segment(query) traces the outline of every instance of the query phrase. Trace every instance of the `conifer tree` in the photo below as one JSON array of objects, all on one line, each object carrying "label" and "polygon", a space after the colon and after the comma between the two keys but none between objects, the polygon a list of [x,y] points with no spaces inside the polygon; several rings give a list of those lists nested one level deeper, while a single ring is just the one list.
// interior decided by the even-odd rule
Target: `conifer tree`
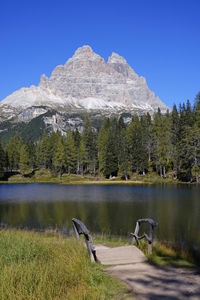
[{"label": "conifer tree", "polygon": [[96,170],[97,162],[97,138],[95,133],[92,127],[91,121],[89,117],[87,116],[85,119],[82,137],[84,142],[87,153],[87,170],[91,173],[95,174]]},{"label": "conifer tree", "polygon": [[20,153],[20,159],[19,164],[20,172],[22,175],[26,175],[26,174],[30,173],[30,165],[29,167],[30,160],[28,150],[26,145],[24,143],[22,146],[21,144]]},{"label": "conifer tree", "polygon": [[147,167],[147,158],[148,160],[147,154],[147,150],[144,145],[143,140],[143,129],[140,121],[138,116],[134,115],[130,124],[127,129],[127,138],[129,145],[130,160],[131,166],[131,171],[134,172],[134,171],[143,173]]},{"label": "conifer tree", "polygon": [[53,165],[55,168],[60,177],[61,177],[64,171],[65,167],[65,150],[61,139],[59,139],[57,145],[57,149],[55,155],[54,162],[53,160]]},{"label": "conifer tree", "polygon": [[192,178],[192,169],[194,164],[195,148],[193,142],[193,122],[192,113],[188,104],[186,108],[184,103],[180,108],[180,124],[179,128],[178,145],[179,160],[180,162],[178,178],[185,181],[190,181]]},{"label": "conifer tree", "polygon": [[179,171],[179,151],[178,147],[179,137],[180,125],[179,116],[176,105],[174,105],[173,108],[170,118],[171,118],[171,135],[172,151],[172,155],[173,169],[175,174],[175,178],[176,178]]},{"label": "conifer tree", "polygon": [[129,167],[128,154],[128,142],[127,140],[126,129],[122,127],[121,131],[120,132],[120,140],[119,157],[119,169],[123,176],[125,180],[128,180],[128,171]]},{"label": "conifer tree", "polygon": [[48,133],[44,132],[41,138],[40,138],[36,148],[36,162],[39,169],[46,168],[50,168],[51,166],[51,150],[50,139],[47,134]]},{"label": "conifer tree", "polygon": [[156,167],[157,172],[159,172],[160,176],[165,178],[166,176],[166,169],[169,165],[170,164],[171,152],[171,140],[170,123],[170,119],[168,115],[164,116],[162,115],[158,112],[158,113],[154,114],[154,119],[152,131],[153,147],[153,157],[154,163]]},{"label": "conifer tree", "polygon": [[83,176],[84,175],[84,171],[87,160],[87,153],[86,149],[85,144],[83,141],[83,139],[81,139],[79,147],[77,157],[78,155],[78,164],[77,168],[78,172],[79,173]]},{"label": "conifer tree", "polygon": [[72,132],[73,137],[75,146],[77,150],[79,148],[81,139],[81,136],[77,128],[76,127],[75,131]]},{"label": "conifer tree", "polygon": [[64,140],[64,144],[65,158],[65,167],[68,173],[69,174],[74,171],[74,174],[76,169],[75,163],[76,165],[76,160],[77,156],[75,144],[71,131],[69,131],[67,132],[67,136]]},{"label": "conifer tree", "polygon": [[0,141],[0,178],[3,178],[4,174],[5,162],[5,155],[3,147]]},{"label": "conifer tree", "polygon": [[110,130],[111,126],[111,122],[109,118],[105,118],[103,122],[102,126],[99,132],[98,139],[98,154],[99,166],[100,172],[103,172],[103,170],[105,166],[105,161],[107,148],[108,138],[109,138],[108,131]]},{"label": "conifer tree", "polygon": [[30,141],[27,145],[27,149],[30,161],[29,162],[30,169],[34,170],[36,167],[36,147],[35,143],[31,142]]},{"label": "conifer tree", "polygon": [[99,155],[99,159],[100,171],[103,172],[104,176],[108,178],[114,176],[116,176],[118,171],[119,166],[118,161],[118,155],[117,148],[115,131],[116,129],[115,124],[111,123],[109,119],[105,119],[103,123],[102,127],[99,133],[98,145]]},{"label": "conifer tree", "polygon": [[73,137],[74,141],[75,148],[76,152],[76,173],[79,174],[80,172],[80,158],[79,153],[81,140],[81,136],[77,128],[76,129],[76,130],[72,132]]},{"label": "conifer tree", "polygon": [[53,162],[56,150],[57,150],[57,145],[60,138],[61,140],[61,134],[58,130],[58,132],[52,132],[50,136],[49,137],[48,148],[49,146],[48,151],[48,156],[47,154],[48,160],[48,166],[52,171],[54,167],[53,165]]},{"label": "conifer tree", "polygon": [[194,169],[196,181],[197,183],[199,182],[200,170],[200,93],[198,93],[195,100],[194,111],[194,122],[192,132],[193,130],[193,135],[194,153]]},{"label": "conifer tree", "polygon": [[20,149],[23,144],[23,141],[19,133],[16,133],[16,135],[10,139],[6,147],[6,151],[8,159],[8,165],[10,170],[17,170],[19,169],[20,153]]},{"label": "conifer tree", "polygon": [[141,116],[140,123],[141,121],[142,129],[142,140],[143,148],[144,150],[142,154],[143,154],[144,166],[144,170],[147,169],[148,169],[148,163],[149,165],[151,161],[152,147],[151,137],[152,131],[152,124],[151,117],[149,113],[148,113],[145,115]]}]

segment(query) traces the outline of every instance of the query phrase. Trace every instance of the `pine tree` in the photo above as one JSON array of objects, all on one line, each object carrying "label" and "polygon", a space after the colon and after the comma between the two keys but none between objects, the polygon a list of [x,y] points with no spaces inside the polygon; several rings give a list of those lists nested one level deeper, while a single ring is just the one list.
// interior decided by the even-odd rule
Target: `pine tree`
[{"label": "pine tree", "polygon": [[17,170],[19,169],[20,153],[20,149],[23,144],[23,141],[19,133],[16,133],[16,135],[10,139],[6,147],[6,152],[8,159],[8,166],[11,171],[13,170]]},{"label": "pine tree", "polygon": [[143,173],[144,173],[148,163],[147,149],[145,147],[143,139],[143,129],[140,121],[138,116],[137,115],[133,116],[132,121],[129,125],[127,129],[127,138],[129,145],[130,160],[131,166],[131,170],[132,172],[136,171],[138,173],[142,172]]},{"label": "pine tree", "polygon": [[109,132],[111,125],[111,121],[109,120],[111,119],[105,118],[103,122],[102,126],[99,132],[98,139],[98,154],[99,166],[100,172],[103,172],[103,170],[105,166],[105,161],[107,146],[109,136],[108,135],[108,130]]},{"label": "pine tree", "polygon": [[76,130],[72,132],[73,137],[76,151],[76,173],[79,174],[80,172],[80,158],[79,153],[81,138],[81,136],[77,128],[76,129]]},{"label": "pine tree", "polygon": [[87,153],[87,170],[95,175],[96,171],[97,161],[97,138],[95,133],[92,127],[91,121],[88,116],[85,119],[82,137],[84,142]]},{"label": "pine tree", "polygon": [[199,182],[200,170],[200,91],[195,98],[194,113],[194,122],[192,130],[193,131],[193,135],[194,153],[194,169],[196,181],[197,183]]},{"label": "pine tree", "polygon": [[148,164],[149,166],[151,162],[152,148],[151,136],[152,134],[152,124],[151,117],[149,113],[148,113],[145,115],[141,116],[140,123],[141,121],[142,129],[142,142],[144,151],[143,152],[144,170],[146,169],[147,171],[148,167]]},{"label": "pine tree", "polygon": [[22,175],[26,175],[26,174],[30,173],[30,165],[29,167],[30,160],[28,150],[26,145],[24,144],[23,144],[20,149],[20,159],[19,164],[20,172]]},{"label": "pine tree", "polygon": [[[36,148],[36,163],[40,170],[41,169],[45,169],[50,168],[52,164],[51,160],[52,158],[52,154],[51,150],[50,139],[47,134],[48,133],[44,132],[41,138],[40,138]],[[54,150],[55,152],[55,147]]]},{"label": "pine tree", "polygon": [[98,144],[98,153],[99,159],[100,171],[103,172],[104,176],[108,178],[114,176],[116,176],[118,171],[119,166],[118,161],[118,156],[116,138],[116,134],[115,136],[116,131],[115,124],[112,124],[109,119],[105,119],[103,123],[102,127],[99,133]]},{"label": "pine tree", "polygon": [[172,155],[173,169],[175,174],[175,178],[176,178],[180,168],[179,163],[180,159],[179,158],[179,153],[178,144],[179,140],[180,124],[179,116],[176,105],[174,105],[173,108],[172,112],[170,116],[171,120],[171,135],[172,151]]},{"label": "pine tree", "polygon": [[79,173],[83,176],[84,174],[84,170],[86,165],[87,159],[87,153],[86,149],[85,144],[83,141],[83,139],[81,139],[79,146],[78,153],[77,158],[78,156],[78,168],[77,168]]},{"label": "pine tree", "polygon": [[71,131],[69,131],[67,132],[67,136],[64,140],[64,144],[65,158],[65,166],[67,170],[68,174],[69,174],[74,171],[75,174],[76,166],[76,160],[77,156],[75,144]]},{"label": "pine tree", "polygon": [[5,155],[3,147],[0,141],[0,178],[3,178],[4,176],[5,161]]},{"label": "pine tree", "polygon": [[53,163],[53,165],[55,168],[60,177],[61,177],[64,171],[65,167],[65,150],[61,139],[59,139],[57,145],[57,149],[55,153],[55,157]]},{"label": "pine tree", "polygon": [[156,167],[156,171],[161,175],[159,176],[166,178],[166,170],[170,163],[172,148],[171,144],[170,119],[168,115],[164,116],[157,112],[154,116],[153,126],[152,128],[153,150],[153,160]]},{"label": "pine tree", "polygon": [[58,130],[58,132],[52,132],[50,136],[49,135],[48,148],[47,160],[48,162],[48,168],[50,168],[52,172],[54,168],[53,163],[54,158],[56,150],[57,150],[57,145],[60,138],[61,140],[61,134]]},{"label": "pine tree", "polygon": [[125,180],[128,180],[128,171],[129,167],[128,154],[128,142],[127,140],[126,129],[122,127],[121,131],[120,132],[120,140],[119,157],[119,168],[122,175]]},{"label": "pine tree", "polygon": [[30,169],[33,170],[36,168],[36,147],[35,143],[31,142],[30,141],[27,145],[27,149],[30,161],[29,162]]}]

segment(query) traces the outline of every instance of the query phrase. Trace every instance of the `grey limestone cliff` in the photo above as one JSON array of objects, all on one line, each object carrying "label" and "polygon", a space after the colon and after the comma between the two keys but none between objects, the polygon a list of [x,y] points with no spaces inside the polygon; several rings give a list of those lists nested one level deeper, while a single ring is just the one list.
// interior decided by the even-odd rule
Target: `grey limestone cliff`
[{"label": "grey limestone cliff", "polygon": [[125,112],[134,113],[143,113],[150,112],[151,114],[160,107],[162,112],[166,111],[167,107],[153,92],[149,90],[144,77],[139,77],[129,65],[124,58],[115,53],[111,55],[106,63],[104,59],[93,51],[90,46],[84,46],[77,49],[74,55],[63,65],[58,65],[53,71],[50,77],[42,75],[40,81],[39,86],[32,86],[29,88],[22,88],[4,99],[0,104],[0,121],[6,119],[18,116],[20,121],[26,121],[43,112],[51,108],[63,113],[76,112],[97,112],[108,115]]}]

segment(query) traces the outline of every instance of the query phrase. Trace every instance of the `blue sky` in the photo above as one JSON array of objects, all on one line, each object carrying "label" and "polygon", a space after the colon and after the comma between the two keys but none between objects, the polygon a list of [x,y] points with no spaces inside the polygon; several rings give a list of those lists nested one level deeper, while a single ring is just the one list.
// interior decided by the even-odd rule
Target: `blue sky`
[{"label": "blue sky", "polygon": [[123,56],[135,71],[146,78],[148,86],[164,102],[171,107],[174,103],[178,104],[189,99],[193,102],[195,96],[200,89],[200,0],[166,0],[144,0],[140,1],[130,0],[84,1],[52,0],[16,1],[2,0],[0,7],[0,100],[21,87],[27,87],[32,84],[37,85],[43,72],[49,77],[56,65],[65,63],[78,47],[88,44],[99,54],[107,60],[108,56],[115,52]]}]

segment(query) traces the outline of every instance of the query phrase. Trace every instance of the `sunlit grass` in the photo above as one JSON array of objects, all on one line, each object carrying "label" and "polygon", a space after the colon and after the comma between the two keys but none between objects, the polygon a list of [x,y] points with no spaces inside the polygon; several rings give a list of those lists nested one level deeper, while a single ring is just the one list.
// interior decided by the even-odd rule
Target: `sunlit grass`
[{"label": "sunlit grass", "polygon": [[189,251],[185,250],[181,250],[180,248],[174,246],[170,246],[164,243],[158,242],[159,241],[154,242],[152,254],[148,254],[148,246],[147,242],[143,241],[139,241],[137,245],[140,250],[147,256],[149,264],[150,263],[156,265],[163,266],[167,266],[195,268],[199,268],[198,263]]},{"label": "sunlit grass", "polygon": [[101,265],[93,263],[89,260],[88,254],[84,246],[72,238],[65,239],[58,235],[54,236],[50,234],[41,234],[37,233],[13,230],[4,230],[0,232],[0,299],[38,300],[73,299],[77,300],[82,299],[119,299],[124,291],[124,287],[117,281],[106,275]]}]

